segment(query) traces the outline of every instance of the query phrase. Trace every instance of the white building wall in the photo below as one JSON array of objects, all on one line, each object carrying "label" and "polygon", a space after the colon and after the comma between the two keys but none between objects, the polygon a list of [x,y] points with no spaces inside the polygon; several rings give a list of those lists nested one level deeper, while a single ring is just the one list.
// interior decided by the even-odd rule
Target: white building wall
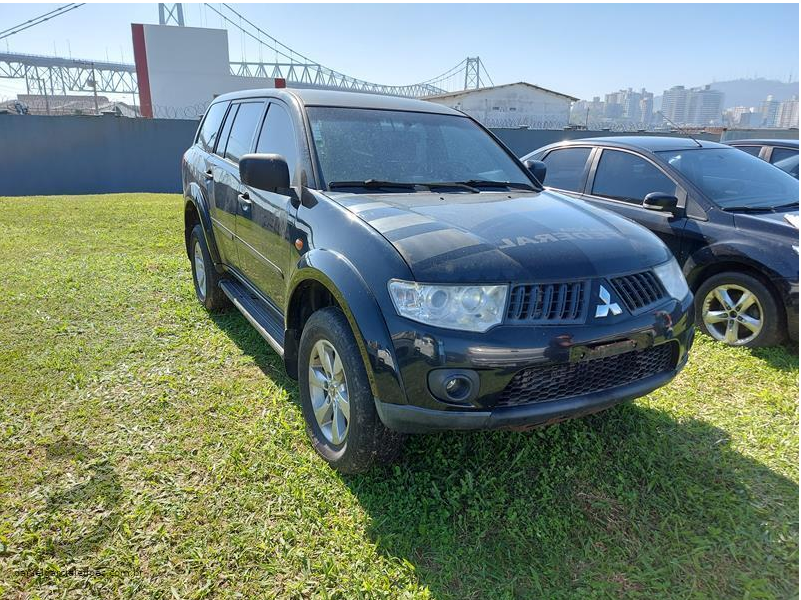
[{"label": "white building wall", "polygon": [[440,98],[428,98],[427,100],[464,111],[487,127],[508,127],[531,126],[541,128],[560,128],[568,126],[571,100],[546,91],[540,90],[524,85],[517,84],[481,90],[469,91]]},{"label": "white building wall", "polygon": [[254,78],[235,76],[230,73],[227,30],[155,25],[143,25],[150,92],[154,117],[181,118],[192,118],[201,115],[213,98],[224,93],[245,89],[275,87],[275,80],[271,78]]}]

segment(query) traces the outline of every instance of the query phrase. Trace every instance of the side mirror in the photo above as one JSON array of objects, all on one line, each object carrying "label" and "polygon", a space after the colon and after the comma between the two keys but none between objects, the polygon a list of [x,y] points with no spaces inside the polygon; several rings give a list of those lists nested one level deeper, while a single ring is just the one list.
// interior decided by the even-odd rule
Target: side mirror
[{"label": "side mirror", "polygon": [[537,160],[525,160],[524,165],[531,173],[537,180],[541,185],[544,185],[547,168],[546,164],[544,162]]},{"label": "side mirror", "polygon": [[675,215],[678,211],[677,205],[678,201],[677,197],[673,195],[661,192],[653,192],[646,195],[643,201],[642,206],[647,209],[651,210],[669,212]]},{"label": "side mirror", "polygon": [[285,158],[277,154],[246,154],[240,158],[239,167],[241,184],[254,188],[270,192],[280,193],[287,190],[290,186],[290,178],[288,166]]}]

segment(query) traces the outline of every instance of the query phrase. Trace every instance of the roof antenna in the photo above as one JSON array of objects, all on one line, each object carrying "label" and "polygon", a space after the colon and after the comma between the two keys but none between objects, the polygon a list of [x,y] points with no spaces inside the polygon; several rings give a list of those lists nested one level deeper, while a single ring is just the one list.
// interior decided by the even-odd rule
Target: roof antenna
[{"label": "roof antenna", "polygon": [[690,138],[699,148],[703,148],[703,145],[695,138],[689,133],[689,131],[677,125],[671,120],[659,109],[658,113],[672,126],[678,131],[683,134]]}]

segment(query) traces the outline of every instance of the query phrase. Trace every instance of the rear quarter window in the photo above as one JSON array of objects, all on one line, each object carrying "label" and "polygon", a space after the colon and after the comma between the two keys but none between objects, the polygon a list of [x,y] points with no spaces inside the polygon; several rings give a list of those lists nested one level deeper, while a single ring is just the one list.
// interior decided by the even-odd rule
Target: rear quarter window
[{"label": "rear quarter window", "polygon": [[220,102],[210,106],[206,114],[198,134],[197,142],[205,151],[212,152],[220,129],[221,124],[229,104],[228,102]]}]

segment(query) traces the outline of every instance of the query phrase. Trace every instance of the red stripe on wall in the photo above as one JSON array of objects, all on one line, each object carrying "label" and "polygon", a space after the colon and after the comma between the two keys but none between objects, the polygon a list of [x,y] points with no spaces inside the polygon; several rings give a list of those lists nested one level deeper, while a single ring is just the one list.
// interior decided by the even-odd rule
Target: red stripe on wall
[{"label": "red stripe on wall", "polygon": [[140,112],[143,117],[153,118],[153,112],[147,62],[147,58],[143,26],[142,24],[131,24],[132,30],[133,47],[139,94],[140,108]]}]

